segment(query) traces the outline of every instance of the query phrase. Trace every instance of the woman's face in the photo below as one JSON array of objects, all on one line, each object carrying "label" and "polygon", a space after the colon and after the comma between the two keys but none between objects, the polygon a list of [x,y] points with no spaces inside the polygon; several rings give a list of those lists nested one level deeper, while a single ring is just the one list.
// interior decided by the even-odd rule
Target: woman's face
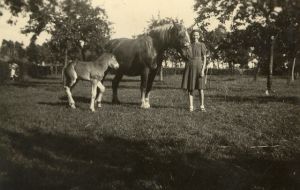
[{"label": "woman's face", "polygon": [[192,35],[192,37],[194,40],[195,41],[199,41],[200,35],[198,32],[194,32]]}]

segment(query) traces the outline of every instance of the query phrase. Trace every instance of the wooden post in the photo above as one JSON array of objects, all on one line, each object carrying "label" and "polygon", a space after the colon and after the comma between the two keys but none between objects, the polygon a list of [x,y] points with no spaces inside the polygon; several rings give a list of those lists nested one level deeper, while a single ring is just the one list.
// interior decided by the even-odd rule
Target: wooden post
[{"label": "wooden post", "polygon": [[160,81],[163,81],[163,64],[160,69]]},{"label": "wooden post", "polygon": [[269,95],[271,91],[272,86],[272,82],[273,66],[274,50],[275,37],[273,36],[271,36],[271,41],[270,56],[269,71],[267,79],[267,86],[266,95]]}]

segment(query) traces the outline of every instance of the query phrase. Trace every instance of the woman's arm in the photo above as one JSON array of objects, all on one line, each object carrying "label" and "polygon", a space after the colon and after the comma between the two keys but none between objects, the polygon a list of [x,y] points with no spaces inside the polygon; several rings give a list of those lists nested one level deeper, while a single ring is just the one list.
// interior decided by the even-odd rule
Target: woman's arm
[{"label": "woman's arm", "polygon": [[206,48],[204,44],[202,44],[202,48],[203,60],[203,64],[201,72],[201,77],[204,77],[205,75],[206,62],[207,62]]}]

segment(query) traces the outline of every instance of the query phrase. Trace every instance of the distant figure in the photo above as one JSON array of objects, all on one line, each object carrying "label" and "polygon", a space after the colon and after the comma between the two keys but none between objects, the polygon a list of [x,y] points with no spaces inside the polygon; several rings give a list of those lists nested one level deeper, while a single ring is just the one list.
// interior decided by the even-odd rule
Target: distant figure
[{"label": "distant figure", "polygon": [[[99,107],[101,107],[101,102],[102,96],[105,90],[105,88],[101,82],[102,78],[103,80],[104,73],[109,67],[113,69],[119,68],[119,64],[113,54],[107,53],[103,53],[96,61],[90,62],[79,61],[69,62],[63,69],[63,81],[65,90],[68,97],[68,101],[71,108],[76,109],[75,102],[72,96],[71,91],[77,82],[78,79],[81,80],[91,81],[92,87],[90,110],[94,112],[95,110],[95,98]],[[96,97],[97,92],[97,88],[99,88],[100,92],[97,98]]]},{"label": "distant figure", "polygon": [[19,66],[17,65],[19,64],[17,64],[13,62],[14,63],[10,63],[9,65],[10,75],[10,80],[14,80],[18,77],[17,72],[16,72]]},{"label": "distant figure", "polygon": [[205,81],[205,77],[206,57],[206,47],[204,43],[199,41],[202,37],[198,31],[194,30],[191,34],[192,39],[191,50],[191,60],[189,60],[186,64],[183,76],[181,88],[188,90],[189,102],[189,109],[191,112],[194,111],[193,98],[193,92],[196,88],[199,92],[200,102],[200,110],[204,112],[206,111],[204,105],[204,95]]}]

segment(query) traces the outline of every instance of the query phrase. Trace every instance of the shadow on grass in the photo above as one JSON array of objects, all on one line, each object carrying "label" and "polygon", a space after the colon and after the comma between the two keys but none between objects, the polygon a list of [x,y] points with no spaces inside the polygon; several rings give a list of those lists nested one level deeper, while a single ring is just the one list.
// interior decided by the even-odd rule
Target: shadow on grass
[{"label": "shadow on grass", "polygon": [[260,159],[251,156],[235,155],[236,159],[209,160],[197,152],[185,152],[181,151],[185,145],[183,141],[166,139],[153,141],[124,139],[116,136],[98,136],[91,131],[92,137],[82,137],[78,134],[69,135],[65,133],[47,133],[36,130],[27,131],[23,133],[14,132],[4,129],[0,129],[1,137],[9,140],[1,143],[2,154],[0,160],[1,173],[0,188],[5,190],[16,189],[30,190],[39,189],[108,189],[176,189],[180,190],[185,189],[229,189],[297,189],[299,185],[299,161],[276,161]]},{"label": "shadow on grass", "polygon": [[52,86],[50,87],[62,85],[61,81],[52,81],[46,80],[42,81],[44,80],[40,80],[38,81],[25,81],[10,83],[9,85],[15,86],[20,88],[37,87],[47,87]]},{"label": "shadow on grass", "polygon": [[[113,105],[121,105],[127,107],[140,107],[140,101],[138,98],[136,102],[131,102],[121,101],[120,104],[113,104],[112,101],[107,101],[103,100],[102,103],[102,104]],[[38,104],[48,105],[53,106],[67,105],[68,104],[67,102],[68,100],[66,96],[63,96],[59,98],[61,100],[66,102],[39,102]],[[90,98],[81,96],[73,96],[74,101],[77,102],[85,103],[89,104],[90,102]],[[151,107],[154,108],[160,109],[161,108],[183,108],[181,107],[171,106],[167,106],[159,104],[151,104]]]},{"label": "shadow on grass", "polygon": [[66,106],[67,107],[68,106],[68,102],[38,102],[39,105],[43,105],[56,106]]},{"label": "shadow on grass", "polygon": [[247,102],[260,103],[262,104],[272,102],[279,102],[292,104],[296,105],[300,105],[300,98],[295,96],[237,96],[213,95],[208,95],[209,98],[213,100],[220,101],[235,102],[240,103]]}]

